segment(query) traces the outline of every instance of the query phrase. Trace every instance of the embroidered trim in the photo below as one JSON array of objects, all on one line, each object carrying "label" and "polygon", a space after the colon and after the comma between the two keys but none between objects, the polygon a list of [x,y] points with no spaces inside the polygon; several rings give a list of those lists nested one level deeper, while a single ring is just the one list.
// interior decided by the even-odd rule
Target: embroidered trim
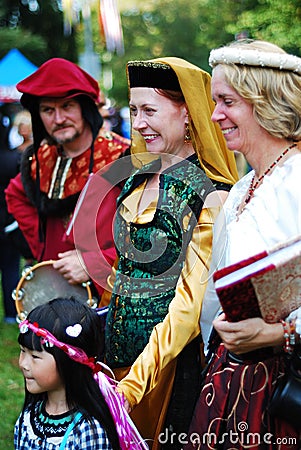
[{"label": "embroidered trim", "polygon": [[148,68],[163,69],[172,70],[171,66],[168,65],[163,63],[157,63],[149,61],[139,61],[135,60],[133,61],[129,61],[127,64],[127,66],[131,66],[144,67]]},{"label": "embroidered trim", "polygon": [[[52,198],[54,194],[56,198],[61,199],[63,195],[64,191],[64,187],[67,176],[67,174],[72,162],[72,158],[64,159],[60,156],[58,156],[52,176],[50,190],[49,188],[48,198]],[[59,187],[57,195],[54,191],[58,183],[58,180],[59,182]],[[62,175],[61,173],[62,167],[61,169],[61,164],[62,164],[64,168],[63,167]],[[60,173],[60,179],[59,181],[58,178],[58,173]]]},{"label": "embroidered trim", "polygon": [[55,182],[57,175],[57,174],[61,160],[62,159],[59,155],[56,161],[55,168],[54,168],[52,176],[51,183],[48,194],[48,198],[52,198],[53,191]]}]

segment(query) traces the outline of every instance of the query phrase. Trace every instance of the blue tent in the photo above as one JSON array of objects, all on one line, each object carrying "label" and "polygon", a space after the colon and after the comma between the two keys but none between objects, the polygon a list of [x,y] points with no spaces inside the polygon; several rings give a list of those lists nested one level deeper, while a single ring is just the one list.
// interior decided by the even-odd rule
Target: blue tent
[{"label": "blue tent", "polygon": [[16,84],[20,81],[34,72],[37,68],[34,64],[29,61],[18,49],[14,48],[7,53],[0,61],[0,102],[14,102],[19,100],[21,95],[16,88]]}]

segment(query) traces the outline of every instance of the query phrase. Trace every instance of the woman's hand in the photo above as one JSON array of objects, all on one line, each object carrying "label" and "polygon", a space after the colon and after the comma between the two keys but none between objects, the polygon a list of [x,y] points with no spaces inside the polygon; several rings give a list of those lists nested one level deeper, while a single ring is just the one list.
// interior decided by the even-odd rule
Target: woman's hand
[{"label": "woman's hand", "polygon": [[218,318],[213,321],[213,325],[221,338],[226,348],[230,351],[237,354],[245,353],[265,347],[284,345],[284,335],[282,323],[270,324],[266,323],[262,318],[256,318],[248,319],[237,322],[228,322],[225,318],[225,314],[221,314]]},{"label": "woman's hand", "polygon": [[129,413],[131,412],[131,408],[129,403],[127,399],[125,397],[124,400],[124,406],[127,412]]},{"label": "woman's hand", "polygon": [[132,410],[132,409],[129,402],[122,391],[119,387],[118,383],[117,386],[116,390],[120,397],[123,402],[123,406],[129,415]]}]

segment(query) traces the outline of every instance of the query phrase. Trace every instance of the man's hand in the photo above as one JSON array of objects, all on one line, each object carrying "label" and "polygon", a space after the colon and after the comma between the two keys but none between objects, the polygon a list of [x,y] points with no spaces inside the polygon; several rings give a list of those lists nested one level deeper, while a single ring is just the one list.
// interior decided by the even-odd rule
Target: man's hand
[{"label": "man's hand", "polygon": [[53,263],[54,269],[58,270],[70,284],[80,284],[86,282],[90,279],[85,267],[84,263],[77,250],[71,250],[66,252],[58,254],[58,260]]}]

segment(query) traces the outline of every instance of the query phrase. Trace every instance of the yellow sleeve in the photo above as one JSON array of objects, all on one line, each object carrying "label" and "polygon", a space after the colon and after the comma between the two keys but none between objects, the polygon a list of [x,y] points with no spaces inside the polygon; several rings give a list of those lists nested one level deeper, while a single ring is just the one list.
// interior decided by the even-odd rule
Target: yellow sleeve
[{"label": "yellow sleeve", "polygon": [[163,322],[155,326],[151,334],[148,344],[133,364],[129,374],[118,384],[118,391],[123,392],[130,404],[131,408],[138,404],[144,395],[148,394],[156,385],[162,371],[170,361],[177,357],[184,347],[196,337],[200,331],[199,321],[202,302],[207,283],[207,279],[211,256],[212,238],[212,227],[220,208],[202,209],[198,223],[193,232],[192,239],[188,247],[184,266],[176,288],[175,296],[170,304],[168,313]]}]

